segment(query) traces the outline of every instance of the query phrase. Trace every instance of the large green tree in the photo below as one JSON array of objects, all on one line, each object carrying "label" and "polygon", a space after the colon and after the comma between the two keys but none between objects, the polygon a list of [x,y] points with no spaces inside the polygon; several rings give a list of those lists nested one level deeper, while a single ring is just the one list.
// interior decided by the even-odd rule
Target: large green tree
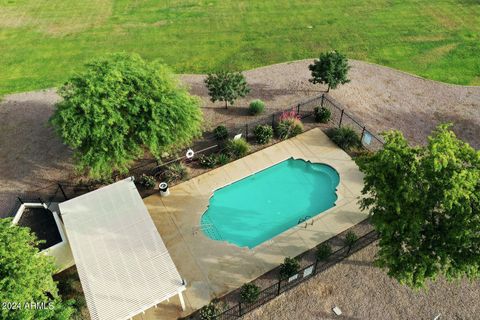
[{"label": "large green tree", "polygon": [[357,162],[361,171],[365,174],[364,181],[363,197],[360,202],[363,209],[370,209],[371,220],[380,237],[379,250],[376,261],[379,266],[387,269],[389,275],[397,279],[400,283],[415,287],[423,287],[428,279],[434,280],[439,274],[449,279],[457,279],[465,276],[474,280],[480,276],[480,152],[457,138],[448,125],[440,125],[429,138],[428,143],[425,147],[411,147],[401,133],[396,131],[389,132],[384,135],[386,143],[383,149],[371,155],[358,158]]},{"label": "large green tree", "polygon": [[65,143],[74,149],[77,166],[80,170],[87,170],[92,178],[107,178],[116,170],[123,172],[128,170],[129,164],[147,149],[156,157],[191,143],[192,139],[201,134],[202,115],[198,99],[190,95],[185,88],[181,87],[168,67],[158,62],[148,63],[136,54],[114,54],[94,60],[86,65],[85,71],[71,78],[59,91],[62,101],[57,104],[56,110],[50,121]]},{"label": "large green tree", "polygon": [[250,91],[250,89],[243,74],[239,72],[220,71],[216,73],[207,75],[205,82],[207,88],[212,102],[220,101],[224,101],[225,105],[225,108],[228,108],[228,103],[233,104],[235,100],[241,97],[245,97]]},{"label": "large green tree", "polygon": [[328,86],[327,93],[331,88],[333,89],[337,88],[339,84],[344,84],[350,82],[348,78],[348,72],[350,68],[347,57],[344,55],[336,51],[330,51],[328,52],[321,53],[319,59],[314,60],[313,64],[309,65],[309,68],[312,78],[308,80],[313,83],[327,84]]},{"label": "large green tree", "polygon": [[0,312],[0,319],[20,319],[24,320],[33,319],[37,320],[46,319],[69,319],[73,312],[69,302],[63,302],[58,293],[57,287],[52,277],[55,270],[55,266],[51,257],[41,254],[35,246],[39,242],[28,228],[12,225],[11,219],[0,219],[0,301],[2,305]]}]

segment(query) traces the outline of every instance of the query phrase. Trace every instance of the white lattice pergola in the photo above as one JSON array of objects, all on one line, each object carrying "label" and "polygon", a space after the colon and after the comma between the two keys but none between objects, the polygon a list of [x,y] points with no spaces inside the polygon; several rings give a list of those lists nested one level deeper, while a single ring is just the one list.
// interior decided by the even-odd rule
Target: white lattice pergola
[{"label": "white lattice pergola", "polygon": [[178,294],[183,308],[185,308],[182,293],[185,289],[185,285],[168,252],[131,178],[129,178],[59,204],[61,214],[73,254],[92,320],[113,320],[128,319]]}]

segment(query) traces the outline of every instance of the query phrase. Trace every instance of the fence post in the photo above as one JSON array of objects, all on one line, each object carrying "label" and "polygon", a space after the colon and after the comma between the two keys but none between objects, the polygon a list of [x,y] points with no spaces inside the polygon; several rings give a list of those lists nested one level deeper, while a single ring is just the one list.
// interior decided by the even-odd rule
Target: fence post
[{"label": "fence post", "polygon": [[61,192],[64,197],[65,200],[68,200],[68,197],[66,195],[66,193],[65,193],[63,188],[59,182],[58,185],[58,186]]},{"label": "fence post", "polygon": [[278,284],[277,292],[277,296],[280,295],[281,285],[281,279],[279,279]]},{"label": "fence post", "polygon": [[314,266],[314,270],[313,274],[315,275],[317,272],[318,260],[316,257]]},{"label": "fence post", "polygon": [[239,317],[243,316],[242,315],[241,302],[241,300],[238,305],[239,307]]},{"label": "fence post", "polygon": [[344,109],[342,109],[341,114],[340,120],[339,123],[339,129],[341,126],[342,122],[344,113]]},{"label": "fence post", "polygon": [[246,123],[245,128],[245,140],[248,141],[248,123]]},{"label": "fence post", "polygon": [[275,119],[275,114],[272,114],[272,127],[274,127]]},{"label": "fence post", "polygon": [[297,107],[297,115],[299,115],[300,111],[300,104],[298,104]]},{"label": "fence post", "polygon": [[20,197],[17,197],[17,198],[20,203],[20,204],[24,204],[24,203]]},{"label": "fence post", "polygon": [[324,106],[324,102],[325,94],[322,94],[321,99],[321,107],[323,107]]},{"label": "fence post", "polygon": [[363,138],[365,133],[366,127],[364,126],[362,130],[361,137],[360,141],[362,142],[363,145]]}]

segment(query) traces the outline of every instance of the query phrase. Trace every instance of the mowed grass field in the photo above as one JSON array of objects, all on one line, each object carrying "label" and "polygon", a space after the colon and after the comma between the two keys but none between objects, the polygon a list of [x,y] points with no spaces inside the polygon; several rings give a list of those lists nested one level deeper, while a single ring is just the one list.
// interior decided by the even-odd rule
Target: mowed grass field
[{"label": "mowed grass field", "polygon": [[59,85],[91,58],[106,53],[122,51],[136,52],[148,59],[161,58],[178,73],[203,73],[223,68],[243,70],[279,62],[314,57],[324,50],[338,49],[352,58],[378,63],[439,81],[467,85],[480,85],[480,0],[316,0],[252,0],[248,1],[228,0],[187,1],[131,0],[0,0],[0,94],[42,88]]}]

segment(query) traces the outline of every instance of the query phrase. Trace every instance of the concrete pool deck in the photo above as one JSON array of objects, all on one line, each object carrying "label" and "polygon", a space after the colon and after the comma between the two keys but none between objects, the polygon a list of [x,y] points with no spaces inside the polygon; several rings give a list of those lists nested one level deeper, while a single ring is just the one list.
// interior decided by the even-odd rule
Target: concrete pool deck
[{"label": "concrete pool deck", "polygon": [[[186,315],[208,303],[212,298],[221,296],[258,277],[282,263],[286,256],[293,257],[314,247],[320,243],[367,218],[367,213],[361,212],[357,203],[363,184],[363,176],[354,162],[346,153],[335,145],[320,129],[316,128],[291,139],[281,142],[170,188],[170,197],[151,196],[144,199],[151,216],[181,276],[187,280],[187,289],[184,293],[187,310],[181,314],[180,303],[176,299],[149,310],[138,319],[172,319]],[[292,228],[252,249],[238,247],[226,242],[212,240],[204,235],[201,230],[195,232],[200,224],[200,218],[208,207],[209,199],[215,190],[226,185],[269,167],[291,157],[330,165],[337,170],[340,176],[340,183],[337,190],[338,199],[334,207],[309,220],[306,228],[304,223]]]}]

